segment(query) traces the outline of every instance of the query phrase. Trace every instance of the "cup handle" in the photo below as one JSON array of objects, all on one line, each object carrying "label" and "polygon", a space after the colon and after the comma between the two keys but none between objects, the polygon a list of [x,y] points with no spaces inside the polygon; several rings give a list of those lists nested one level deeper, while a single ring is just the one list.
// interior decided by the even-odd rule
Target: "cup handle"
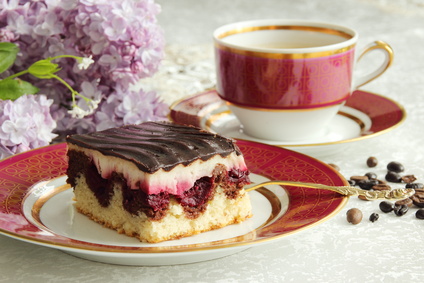
[{"label": "cup handle", "polygon": [[381,75],[389,68],[392,63],[393,59],[393,50],[390,45],[383,41],[376,41],[371,43],[367,46],[365,48],[357,59],[357,64],[363,57],[363,56],[369,52],[376,50],[380,50],[385,56],[384,60],[380,66],[374,71],[366,75],[364,75],[356,79],[353,90],[354,90],[368,83]]}]

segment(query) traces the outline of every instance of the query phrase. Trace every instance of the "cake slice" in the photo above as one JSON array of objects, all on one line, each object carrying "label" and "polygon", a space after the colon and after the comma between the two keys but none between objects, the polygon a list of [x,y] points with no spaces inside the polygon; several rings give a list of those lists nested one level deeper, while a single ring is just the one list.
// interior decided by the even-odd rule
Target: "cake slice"
[{"label": "cake slice", "polygon": [[249,173],[240,150],[232,140],[192,127],[163,122],[148,122],[137,125],[130,125],[82,135],[67,136],[68,153],[67,182],[74,187],[75,208],[95,221],[129,236],[137,237],[140,241],[154,243],[189,236],[243,221],[252,216],[249,196],[242,187],[249,182]]}]

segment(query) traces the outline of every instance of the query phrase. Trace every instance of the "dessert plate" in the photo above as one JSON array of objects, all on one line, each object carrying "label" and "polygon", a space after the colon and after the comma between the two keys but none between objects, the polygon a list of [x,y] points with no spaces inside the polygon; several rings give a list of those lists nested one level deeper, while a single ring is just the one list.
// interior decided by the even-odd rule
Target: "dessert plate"
[{"label": "dessert plate", "polygon": [[[227,256],[254,246],[271,242],[314,226],[334,216],[347,203],[347,198],[331,191],[319,190],[297,187],[268,186],[249,192],[252,201],[253,217],[244,222],[190,237],[154,244],[140,243],[137,239],[121,235],[94,222],[76,212],[72,203],[73,191],[66,183],[66,144],[62,143],[41,148],[13,156],[0,162],[0,233],[13,238],[38,245],[54,248],[82,258],[107,263],[129,265],[166,265],[198,262]],[[316,183],[338,186],[347,184],[346,180],[336,171],[326,164],[305,155],[278,147],[241,140],[237,142],[244,155],[254,183],[269,180],[286,180]]]},{"label": "dessert plate", "polygon": [[322,156],[338,152],[348,143],[370,138],[387,132],[399,126],[406,119],[406,113],[403,107],[394,101],[380,95],[359,90],[355,91],[326,129],[323,129],[321,136],[312,139],[295,142],[273,141],[260,139],[244,134],[239,121],[231,112],[224,101],[220,99],[215,90],[211,90],[182,100],[175,103],[171,106],[170,119],[177,123],[193,125],[223,135],[234,138],[264,143],[286,148],[316,157]]}]

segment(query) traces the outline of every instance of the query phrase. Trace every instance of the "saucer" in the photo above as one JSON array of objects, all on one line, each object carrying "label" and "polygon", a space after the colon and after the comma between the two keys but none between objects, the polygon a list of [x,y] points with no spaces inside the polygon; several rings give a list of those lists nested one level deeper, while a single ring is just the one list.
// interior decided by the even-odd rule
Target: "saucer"
[{"label": "saucer", "polygon": [[317,157],[323,156],[335,153],[342,149],[345,144],[371,138],[387,132],[399,126],[406,119],[406,113],[404,108],[396,102],[386,97],[377,94],[359,90],[355,91],[338,113],[327,128],[323,130],[320,136],[311,139],[294,142],[274,141],[259,139],[245,134],[239,121],[229,109],[224,101],[220,99],[215,90],[211,90],[186,98],[175,103],[170,108],[170,119],[177,123],[192,125],[218,134],[237,139],[253,141],[277,146],[286,148]]}]

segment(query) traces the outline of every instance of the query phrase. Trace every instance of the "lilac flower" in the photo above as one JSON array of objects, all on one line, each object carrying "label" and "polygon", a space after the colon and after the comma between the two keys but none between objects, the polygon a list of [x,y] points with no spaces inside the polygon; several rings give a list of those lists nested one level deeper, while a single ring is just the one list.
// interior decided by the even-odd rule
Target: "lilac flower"
[{"label": "lilac flower", "polygon": [[151,121],[166,120],[168,108],[165,104],[161,104],[154,92],[131,91],[123,95],[118,92],[108,97],[107,101],[103,103],[99,110],[96,112],[95,119],[97,123],[96,131],[110,128],[110,125],[116,125],[120,126],[126,124],[137,124],[146,121]]},{"label": "lilac flower", "polygon": [[0,159],[10,155],[10,153],[17,153],[42,146],[48,145],[56,135],[51,132],[56,128],[56,123],[50,113],[50,105],[54,102],[43,95],[24,95],[14,101],[6,100],[0,102]]},{"label": "lilac flower", "polygon": [[78,63],[78,68],[82,70],[87,69],[88,69],[89,66],[93,63],[95,62],[92,60],[92,56],[90,54],[90,57],[86,58],[87,57],[82,58]]},{"label": "lilac flower", "polygon": [[[73,102],[72,109],[67,112],[71,114],[72,118],[76,118],[80,119],[90,115],[94,113],[97,109],[101,101],[102,97],[102,92],[98,89],[99,79],[96,79],[91,82],[85,81],[81,82],[81,92],[78,94],[79,98],[78,103],[76,100]],[[83,127],[88,128],[89,127]],[[82,64],[84,63],[79,63]]]},{"label": "lilac flower", "polygon": [[1,29],[0,32],[0,42],[11,42],[17,39],[14,34],[14,33],[6,29]]},{"label": "lilac flower", "polygon": [[[26,69],[33,63],[45,58],[68,54],[93,60],[88,68],[84,68],[89,61],[79,62],[65,59],[59,63],[61,70],[56,74],[78,92],[93,100],[87,103],[84,99],[75,100],[78,109],[72,111],[72,95],[61,83],[54,80],[37,80],[30,76],[23,78],[39,88],[53,104],[50,106],[51,116],[56,122],[56,126],[52,131],[61,136],[74,133],[80,133],[118,126],[127,123],[166,119],[168,108],[154,92],[147,92],[141,89],[134,93],[131,87],[141,79],[152,75],[156,72],[163,57],[164,41],[163,31],[157,23],[156,16],[160,11],[160,7],[152,0],[125,0],[119,1],[99,0],[0,0],[0,40],[16,43],[21,50],[13,67],[6,72],[0,75],[0,79]],[[29,139],[30,131],[25,134],[17,119],[6,123],[5,131],[1,130],[1,138],[0,150],[4,147],[22,150]],[[7,134],[11,137],[13,131],[14,141],[25,141],[19,145],[10,141],[6,147],[3,137]],[[0,126],[3,126],[4,113],[0,113]],[[76,114],[89,114],[83,118]]]},{"label": "lilac flower", "polygon": [[115,110],[115,114],[123,119],[123,124],[137,124],[150,119],[155,116],[155,108],[151,107],[157,103],[157,99],[153,93],[149,93],[137,92],[134,91],[123,97],[122,101]]},{"label": "lilac flower", "polygon": [[111,69],[112,70],[116,69],[120,61],[121,63],[122,59],[122,58],[120,53],[115,46],[114,47],[113,45],[109,47],[107,51],[106,49],[105,52],[99,59],[99,63],[100,65]]}]

